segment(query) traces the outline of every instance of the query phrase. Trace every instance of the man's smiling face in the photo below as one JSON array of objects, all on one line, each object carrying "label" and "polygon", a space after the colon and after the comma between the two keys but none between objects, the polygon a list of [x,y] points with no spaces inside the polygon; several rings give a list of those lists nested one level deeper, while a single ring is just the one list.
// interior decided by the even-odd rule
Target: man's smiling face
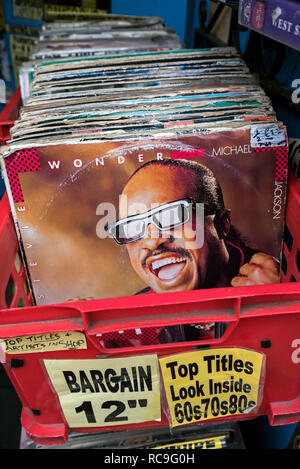
[{"label": "man's smiling face", "polygon": [[[143,281],[156,292],[165,292],[191,290],[198,288],[204,288],[210,271],[212,253],[218,255],[220,241],[214,226],[214,215],[205,216],[204,231],[204,242],[201,248],[195,240],[195,216],[182,228],[166,231],[159,231],[151,222],[144,237],[127,245],[128,252],[132,266]],[[123,192],[120,207],[120,218],[125,218],[143,212],[148,211],[158,206],[181,199],[190,198],[197,200],[197,187],[195,174],[191,170],[183,168],[154,165],[149,165],[138,172],[129,180]]]}]

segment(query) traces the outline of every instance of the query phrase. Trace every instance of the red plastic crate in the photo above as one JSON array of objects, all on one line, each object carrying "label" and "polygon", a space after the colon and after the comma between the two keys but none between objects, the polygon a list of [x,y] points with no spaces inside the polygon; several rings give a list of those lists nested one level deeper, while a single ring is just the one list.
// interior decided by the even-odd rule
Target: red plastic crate
[{"label": "red plastic crate", "polygon": [[[166,416],[163,412],[161,420],[136,424],[86,428],[69,428],[53,388],[46,378],[42,361],[47,358],[76,360],[103,357],[133,357],[144,354],[154,353],[161,357],[205,347],[212,349],[234,347],[253,350],[264,354],[266,358],[266,371],[261,404],[256,414],[228,416],[205,421],[204,423],[251,419],[266,414],[271,425],[282,425],[300,421],[300,371],[300,233],[297,218],[300,208],[300,182],[290,173],[288,195],[283,264],[283,281],[287,283],[249,287],[202,290],[186,292],[107,299],[47,306],[32,306],[26,287],[26,279],[24,269],[18,258],[18,244],[6,194],[0,203],[0,247],[2,254],[0,267],[0,339],[68,331],[77,331],[83,333],[87,342],[87,349],[17,354],[7,354],[2,363],[20,398],[23,407],[21,421],[23,427],[33,441],[43,444],[66,443],[70,432],[82,432],[93,433],[131,429],[161,427],[170,425]],[[228,323],[224,335],[218,339],[206,339],[196,342],[179,342],[118,347],[108,348],[99,342],[99,334],[116,334],[120,331],[128,332],[139,329],[212,321]],[[12,283],[14,285],[12,298],[8,298]]]},{"label": "red plastic crate", "polygon": [[18,118],[20,108],[22,104],[21,99],[21,93],[20,88],[18,88],[0,114],[0,145],[5,145],[10,138],[10,128],[14,125],[14,121]]}]

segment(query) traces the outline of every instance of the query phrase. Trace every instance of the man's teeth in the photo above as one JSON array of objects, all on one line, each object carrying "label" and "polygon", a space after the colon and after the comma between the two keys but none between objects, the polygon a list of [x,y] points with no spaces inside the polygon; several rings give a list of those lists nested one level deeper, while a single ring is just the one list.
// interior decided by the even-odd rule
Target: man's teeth
[{"label": "man's teeth", "polygon": [[185,262],[185,260],[183,257],[177,258],[179,257],[173,257],[171,258],[166,258],[159,260],[156,261],[152,263],[152,269],[155,270],[170,264],[180,263],[181,262]]}]

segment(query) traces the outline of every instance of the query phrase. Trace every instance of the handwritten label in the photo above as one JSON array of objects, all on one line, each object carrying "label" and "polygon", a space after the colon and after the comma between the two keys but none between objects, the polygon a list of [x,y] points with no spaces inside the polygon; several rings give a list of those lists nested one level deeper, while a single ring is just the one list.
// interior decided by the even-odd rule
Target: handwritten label
[{"label": "handwritten label", "polygon": [[271,147],[284,146],[287,144],[286,137],[284,129],[280,128],[276,125],[272,124],[273,125],[264,125],[251,128],[251,140],[250,140],[252,148],[265,147]]},{"label": "handwritten label", "polygon": [[199,423],[203,421],[230,416],[246,414],[255,410],[259,405],[261,393],[261,379],[264,355],[254,351],[235,348],[205,350],[174,355],[160,359],[160,363],[170,418],[171,425],[175,426],[193,423]]},{"label": "handwritten label", "polygon": [[160,396],[160,384],[158,360],[156,355],[143,355],[145,356],[124,357],[104,359],[58,360],[44,360],[45,366],[58,397],[65,417],[70,427],[96,427],[145,422],[161,419]]},{"label": "handwritten label", "polygon": [[178,442],[179,443],[168,444],[160,446],[151,447],[151,449],[175,449],[179,450],[181,449],[185,450],[190,449],[223,449],[226,445],[226,436],[215,436],[215,437],[199,439],[190,441]]},{"label": "handwritten label", "polygon": [[85,334],[81,332],[71,331],[66,331],[62,332],[48,333],[43,334],[6,338],[0,341],[0,345],[5,354],[14,354],[35,353],[57,351],[71,350],[86,349],[87,347]]}]

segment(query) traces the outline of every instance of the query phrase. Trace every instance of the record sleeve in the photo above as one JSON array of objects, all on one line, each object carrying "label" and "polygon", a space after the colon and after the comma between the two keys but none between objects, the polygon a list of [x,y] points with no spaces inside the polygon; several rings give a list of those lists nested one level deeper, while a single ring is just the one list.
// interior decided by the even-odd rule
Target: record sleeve
[{"label": "record sleeve", "polygon": [[[234,127],[213,127],[203,130],[191,128],[166,129],[164,133],[128,139],[86,140],[78,139],[52,140],[42,139],[25,147],[14,142],[2,150],[1,163],[16,226],[23,252],[35,304],[41,305],[67,302],[75,298],[94,299],[189,290],[233,285],[247,280],[248,276],[240,274],[240,269],[258,254],[280,261],[285,202],[288,153],[285,128],[279,123],[257,123],[253,125],[245,124]],[[183,201],[197,202],[203,212],[180,220],[179,225],[172,223],[161,225],[160,218],[175,202],[182,201],[175,218],[185,207]],[[195,226],[190,237],[182,228]],[[156,236],[150,237],[150,229],[156,230]]]}]

